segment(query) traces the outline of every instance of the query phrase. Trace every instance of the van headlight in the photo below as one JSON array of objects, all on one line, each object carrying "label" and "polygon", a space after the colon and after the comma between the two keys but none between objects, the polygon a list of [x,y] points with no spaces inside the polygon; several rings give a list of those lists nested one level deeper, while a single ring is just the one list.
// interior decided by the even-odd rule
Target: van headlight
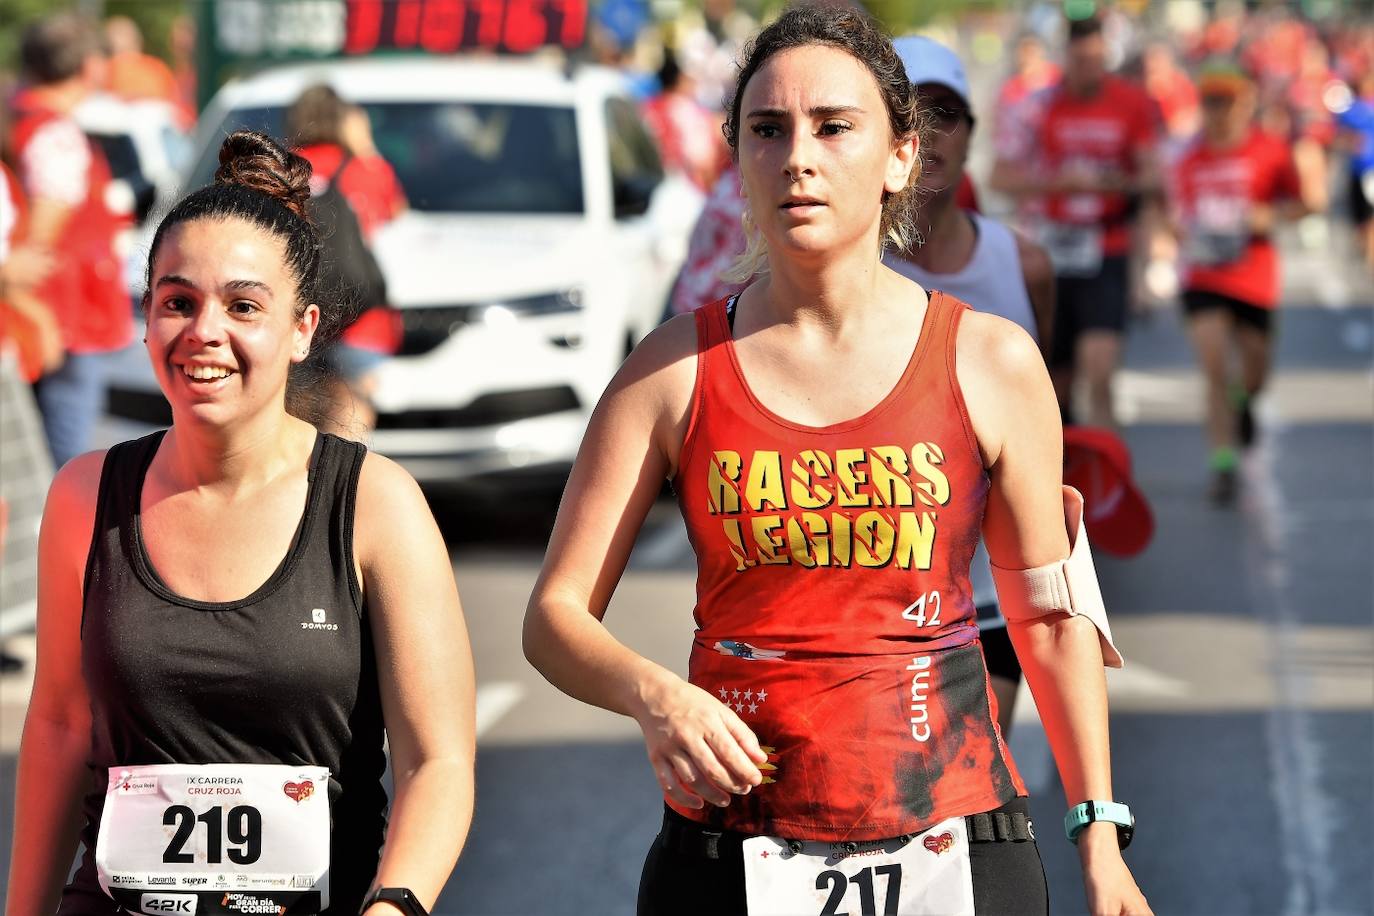
[{"label": "van headlight", "polygon": [[488,325],[499,326],[506,326],[523,317],[533,317],[581,311],[583,301],[583,295],[581,289],[573,288],[553,293],[517,299],[503,300],[488,303],[481,310],[481,320]]}]

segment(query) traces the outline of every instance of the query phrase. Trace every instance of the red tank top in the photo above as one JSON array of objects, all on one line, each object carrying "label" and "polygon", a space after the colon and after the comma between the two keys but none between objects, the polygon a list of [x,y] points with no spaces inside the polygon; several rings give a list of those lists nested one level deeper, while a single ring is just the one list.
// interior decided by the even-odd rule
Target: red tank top
[{"label": "red tank top", "polygon": [[728,704],[771,751],[769,781],[724,809],[678,813],[739,832],[831,841],[880,839],[918,831],[947,818],[995,808],[1025,791],[996,726],[996,712],[978,637],[968,573],[990,487],[955,375],[955,336],[964,303],[933,292],[916,347],[898,384],[877,406],[855,419],[820,428],[790,422],[770,412],[751,392],[735,355],[724,299],[697,311],[698,361],[693,404],[675,487],[698,563],[696,634],[690,658],[690,681]]}]

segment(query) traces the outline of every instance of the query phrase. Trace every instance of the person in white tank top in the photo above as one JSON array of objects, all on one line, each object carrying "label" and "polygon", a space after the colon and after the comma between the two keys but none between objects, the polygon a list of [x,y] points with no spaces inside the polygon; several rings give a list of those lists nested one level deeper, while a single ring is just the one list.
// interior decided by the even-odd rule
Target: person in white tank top
[{"label": "person in white tank top", "polygon": [[[959,208],[955,196],[964,173],[974,122],[968,82],[961,62],[952,50],[928,38],[914,36],[896,39],[894,45],[935,127],[922,151],[923,167],[919,181],[921,205],[916,215],[921,243],[908,252],[886,250],[883,259],[886,265],[929,290],[938,290],[964,301],[977,310],[999,315],[1021,326],[1045,350],[1051,338],[1055,290],[1052,266],[1045,249],[995,220]],[[993,584],[988,553],[980,539],[969,573],[988,667],[998,704],[998,721],[1004,735],[1008,734],[1020,675]]]}]

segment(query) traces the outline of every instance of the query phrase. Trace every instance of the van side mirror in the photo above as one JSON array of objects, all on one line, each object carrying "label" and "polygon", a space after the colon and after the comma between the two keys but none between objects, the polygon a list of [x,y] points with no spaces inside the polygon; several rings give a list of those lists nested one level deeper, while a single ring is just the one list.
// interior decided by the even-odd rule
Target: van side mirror
[{"label": "van side mirror", "polygon": [[659,182],[657,176],[638,175],[636,176],[617,177],[613,181],[613,201],[615,218],[620,219],[643,215],[649,208],[653,193]]}]

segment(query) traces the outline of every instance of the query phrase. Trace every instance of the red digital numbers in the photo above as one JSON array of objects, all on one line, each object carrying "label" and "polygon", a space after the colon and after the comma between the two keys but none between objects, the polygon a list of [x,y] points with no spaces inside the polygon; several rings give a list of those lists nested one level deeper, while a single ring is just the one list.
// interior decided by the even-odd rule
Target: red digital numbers
[{"label": "red digital numbers", "polygon": [[546,20],[543,14],[544,0],[508,0],[503,35],[505,47],[510,51],[518,53],[531,51],[543,45],[547,36]]},{"label": "red digital numbers", "polygon": [[525,53],[551,43],[574,49],[584,41],[588,6],[587,0],[346,0],[347,20],[344,54],[366,54],[378,49],[421,49],[435,54],[475,48]]},{"label": "red digital numbers", "polygon": [[344,49],[345,54],[366,54],[376,48],[381,34],[383,7],[383,0],[348,0],[346,15],[346,35]]},{"label": "red digital numbers", "polygon": [[491,48],[499,46],[501,39],[501,28],[507,0],[477,0],[478,12],[477,45],[484,48]]},{"label": "red digital numbers", "polygon": [[560,38],[560,44],[566,48],[574,48],[579,47],[583,44],[585,32],[585,26],[588,13],[586,0],[552,0],[553,6],[560,11],[562,18]]},{"label": "red digital numbers", "polygon": [[436,53],[447,53],[455,51],[462,45],[466,13],[465,3],[461,0],[426,0],[422,19],[420,43],[425,50]]}]

